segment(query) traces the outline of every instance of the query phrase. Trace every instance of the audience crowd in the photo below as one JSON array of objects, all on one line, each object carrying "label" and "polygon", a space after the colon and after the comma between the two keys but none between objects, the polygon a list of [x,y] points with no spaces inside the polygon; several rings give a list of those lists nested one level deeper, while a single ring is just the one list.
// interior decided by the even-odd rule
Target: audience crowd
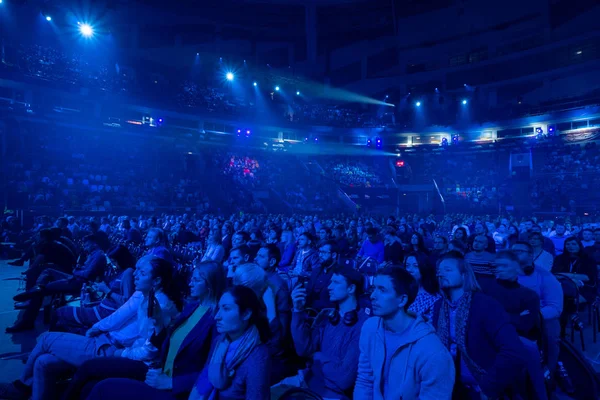
[{"label": "audience crowd", "polygon": [[144,395],[153,398],[190,398],[271,399],[297,390],[324,399],[408,398],[413,399],[518,398],[544,399],[558,386],[569,394],[575,391],[559,354],[559,344],[567,328],[576,329],[575,320],[580,304],[597,303],[597,267],[600,263],[600,227],[591,221],[569,220],[545,221],[453,215],[441,219],[416,215],[375,218],[335,215],[331,217],[237,213],[227,218],[213,214],[193,212],[179,215],[79,217],[39,217],[23,228],[15,217],[7,216],[0,226],[1,239],[22,255],[10,265],[28,266],[24,273],[25,290],[15,296],[15,308],[23,310],[8,333],[32,330],[41,307],[50,330],[39,337],[19,380],[0,384],[0,397],[14,399],[72,398],[113,399]]}]

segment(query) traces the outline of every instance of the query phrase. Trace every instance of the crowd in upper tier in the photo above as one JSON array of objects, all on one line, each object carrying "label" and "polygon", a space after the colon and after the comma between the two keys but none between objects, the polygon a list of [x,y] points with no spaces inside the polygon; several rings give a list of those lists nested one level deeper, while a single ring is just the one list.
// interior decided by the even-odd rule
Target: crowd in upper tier
[{"label": "crowd in upper tier", "polygon": [[[0,397],[12,399],[44,399],[62,394],[67,399],[125,399],[134,395],[160,399],[188,398],[271,399],[299,390],[321,399],[409,398],[420,399],[506,398],[546,399],[557,385],[570,394],[576,391],[559,356],[559,341],[579,311],[566,287],[573,288],[590,304],[597,302],[597,267],[600,263],[600,227],[591,219],[554,222],[454,215],[442,218],[414,216],[371,218],[337,215],[331,217],[235,214],[228,218],[207,214],[185,215],[80,217],[36,218],[33,225],[22,227],[12,215],[1,222],[0,236],[22,255],[10,265],[28,266],[24,272],[25,290],[15,296],[15,308],[24,310],[8,334],[32,329],[46,296],[56,299],[48,306],[50,331],[40,336],[18,381],[0,384]],[[70,296],[80,296],[78,303],[69,302]]]}]

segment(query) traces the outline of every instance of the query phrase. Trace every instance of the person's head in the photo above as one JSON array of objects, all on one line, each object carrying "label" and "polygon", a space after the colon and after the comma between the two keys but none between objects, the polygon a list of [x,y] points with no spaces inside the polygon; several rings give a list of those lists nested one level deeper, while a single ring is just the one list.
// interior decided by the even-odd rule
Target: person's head
[{"label": "person's head", "polygon": [[369,228],[367,229],[366,230],[367,238],[371,243],[375,243],[378,241],[377,234],[377,230],[374,228]]},{"label": "person's head", "polygon": [[122,221],[122,228],[126,230],[132,229],[131,228],[131,224],[129,220],[127,219],[126,219]]},{"label": "person's head", "polygon": [[544,238],[542,234],[538,232],[530,232],[529,235],[529,243],[532,248],[536,249],[543,248]]},{"label": "person's head", "polygon": [[487,228],[486,227],[482,222],[479,222],[475,224],[474,233],[477,235],[485,235],[486,233]]},{"label": "person's head", "polygon": [[215,317],[217,331],[221,334],[227,335],[228,338],[233,341],[238,339],[245,333],[247,329],[253,326],[257,328],[262,342],[265,343],[269,340],[270,332],[268,322],[262,312],[262,307],[260,299],[253,290],[247,287],[237,285],[226,290],[219,300],[219,307]]},{"label": "person's head", "polygon": [[436,274],[436,268],[429,261],[427,257],[420,253],[410,253],[405,260],[405,268],[423,289],[429,293],[434,294],[439,292],[439,285]]},{"label": "person's head", "polygon": [[530,232],[536,232],[541,234],[542,233],[542,229],[540,225],[536,224],[535,223],[532,227]]},{"label": "person's head", "polygon": [[251,255],[251,251],[250,247],[244,244],[234,248],[230,252],[229,259],[229,263],[235,267],[245,263],[249,263]]},{"label": "person's head", "polygon": [[267,276],[265,270],[253,263],[246,263],[236,267],[233,278],[233,285],[239,285],[248,287],[255,291],[261,299],[267,284]]},{"label": "person's head", "polygon": [[519,234],[519,228],[515,225],[513,224],[508,227],[508,232],[509,236],[518,236]]},{"label": "person's head", "polygon": [[512,251],[508,250],[504,250],[497,253],[495,263],[495,271],[496,279],[500,280],[509,281],[516,281],[518,277],[522,272],[519,257]]},{"label": "person's head", "polygon": [[279,241],[279,240],[281,233],[279,229],[276,227],[274,226],[269,229],[269,240],[274,241]]},{"label": "person's head", "polygon": [[319,257],[322,264],[326,266],[330,265],[337,261],[337,259],[339,252],[338,246],[336,242],[332,240],[328,240],[321,245],[319,249]]},{"label": "person's head", "polygon": [[319,241],[325,241],[329,239],[331,235],[331,233],[330,229],[322,226],[318,233],[319,239]]},{"label": "person's head", "polygon": [[390,226],[385,226],[381,231],[381,233],[384,238],[386,242],[390,242],[393,240],[396,235],[396,231],[395,231],[394,227]]},{"label": "person's head", "polygon": [[298,238],[298,248],[301,249],[305,250],[311,247],[313,242],[313,240],[312,235],[308,232],[303,232]]},{"label": "person's head", "polygon": [[572,255],[577,255],[582,251],[583,247],[581,243],[579,241],[575,236],[572,236],[565,239],[564,245],[564,249],[565,253],[568,253]]},{"label": "person's head", "polygon": [[165,234],[163,230],[159,228],[151,228],[148,232],[145,241],[145,245],[148,247],[156,247],[162,245],[164,245],[165,239]]},{"label": "person's head", "polygon": [[220,264],[213,261],[206,261],[197,264],[194,269],[189,283],[190,293],[190,297],[196,299],[206,305],[216,305],[226,287],[226,275],[224,269]]},{"label": "person's head", "polygon": [[527,232],[530,232],[533,227],[534,223],[534,221],[530,219],[529,219],[524,222],[524,225]]},{"label": "person's head", "polygon": [[481,291],[473,271],[469,264],[465,262],[464,257],[462,254],[455,251],[450,251],[441,257],[438,262],[438,278],[440,287],[445,294],[454,289],[462,288],[465,292],[474,291]]},{"label": "person's head", "polygon": [[467,237],[467,233],[465,228],[463,227],[459,227],[454,231],[453,238],[454,240],[465,241],[466,241]]},{"label": "person's head", "polygon": [[223,237],[232,235],[234,231],[233,230],[233,225],[228,221],[224,223],[221,229],[221,234]]},{"label": "person's head", "polygon": [[64,229],[68,227],[68,219],[65,217],[62,217],[58,218],[55,225],[59,228]]},{"label": "person's head", "polygon": [[436,236],[434,240],[434,250],[439,253],[443,253],[447,251],[448,249],[448,240],[446,237],[442,236]]},{"label": "person's head", "polygon": [[263,240],[263,236],[261,231],[259,229],[255,228],[254,227],[251,231],[250,236],[250,241],[261,241]]},{"label": "person's head", "polygon": [[83,247],[84,251],[88,253],[88,254],[100,248],[100,246],[98,242],[98,238],[94,235],[89,235],[85,236],[83,240]]},{"label": "person's head", "polygon": [[336,239],[341,239],[344,235],[345,229],[343,225],[337,225],[333,230],[333,237]]},{"label": "person's head", "polygon": [[274,271],[281,260],[281,252],[277,245],[273,244],[268,244],[261,247],[258,251],[254,261],[258,266],[267,271]]},{"label": "person's head", "polygon": [[517,255],[522,268],[525,270],[533,265],[533,247],[527,242],[523,241],[519,241],[512,245],[511,249],[513,253]]},{"label": "person's head", "polygon": [[394,318],[398,312],[406,313],[416,297],[419,289],[419,285],[412,275],[406,270],[400,267],[385,267],[377,272],[373,282],[374,289],[370,296],[371,302],[371,307],[374,315],[388,320]]},{"label": "person's head", "polygon": [[456,251],[462,254],[466,254],[467,248],[464,242],[459,240],[451,240],[448,245],[448,251]]},{"label": "person's head", "polygon": [[134,282],[136,291],[140,291],[146,295],[153,289],[155,292],[161,290],[166,292],[172,282],[174,271],[173,265],[169,261],[152,255],[142,257],[137,263],[134,275]]},{"label": "person's head", "polygon": [[562,236],[565,234],[566,230],[565,224],[561,222],[555,224],[555,232],[557,236]]},{"label": "person's head", "polygon": [[234,247],[238,247],[247,244],[248,241],[250,241],[250,236],[244,231],[236,231],[232,238],[232,246]]},{"label": "person's head", "polygon": [[589,242],[593,240],[594,239],[594,235],[592,230],[588,228],[584,228],[582,231],[582,237],[584,241]]},{"label": "person's head", "polygon": [[482,252],[486,250],[488,246],[488,240],[486,236],[484,235],[478,235],[474,238],[473,243],[473,250],[478,253]]},{"label": "person's head", "polygon": [[285,229],[283,229],[281,235],[281,242],[284,243],[291,243],[293,240],[294,239],[292,230],[291,230],[287,228]]},{"label": "person's head", "polygon": [[339,304],[345,301],[349,298],[353,298],[356,300],[361,296],[363,285],[363,275],[351,267],[342,266],[334,270],[328,289],[330,301]]},{"label": "person's head", "polygon": [[108,250],[107,256],[111,263],[119,270],[125,270],[129,268],[135,268],[135,258],[124,244],[120,244]]}]

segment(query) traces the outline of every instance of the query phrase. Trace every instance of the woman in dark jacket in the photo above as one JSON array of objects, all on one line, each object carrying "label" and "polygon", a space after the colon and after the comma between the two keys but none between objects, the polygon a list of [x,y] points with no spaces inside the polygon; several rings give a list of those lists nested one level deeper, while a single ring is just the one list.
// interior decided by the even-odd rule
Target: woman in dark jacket
[{"label": "woman in dark jacket", "polygon": [[109,378],[126,378],[121,381],[120,390],[130,395],[138,389],[154,395],[149,398],[187,399],[203,367],[216,331],[214,318],[218,301],[225,289],[226,281],[224,271],[220,264],[213,262],[205,262],[196,265],[190,283],[190,296],[194,300],[187,305],[173,325],[168,329],[158,326],[154,327],[158,333],[151,338],[152,345],[161,350],[160,365],[148,365],[143,362],[118,357],[98,358],[84,363],[77,371],[64,397],[65,400],[86,398],[96,383]]},{"label": "woman in dark jacket", "polygon": [[118,245],[109,251],[107,255],[109,263],[105,276],[108,283],[104,282],[96,283],[90,288],[92,292],[100,293],[104,296],[100,304],[92,307],[78,306],[80,307],[69,306],[65,306],[58,309],[54,318],[51,330],[83,334],[93,325],[102,319],[110,315],[121,306],[130,298],[134,291],[134,280],[133,276],[135,265],[135,259],[126,246],[122,245]]},{"label": "woman in dark jacket", "polygon": [[586,254],[580,241],[575,237],[568,237],[564,243],[564,253],[555,258],[552,269],[552,273],[565,273],[585,275],[589,278],[584,282],[579,280],[575,280],[579,288],[581,295],[591,304],[595,299],[597,291],[597,269],[594,260]]}]

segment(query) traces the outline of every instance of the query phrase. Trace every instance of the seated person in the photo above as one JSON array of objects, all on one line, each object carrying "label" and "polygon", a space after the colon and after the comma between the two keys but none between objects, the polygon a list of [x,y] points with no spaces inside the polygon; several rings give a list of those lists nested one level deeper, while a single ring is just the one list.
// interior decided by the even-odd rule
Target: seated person
[{"label": "seated person", "polygon": [[406,270],[411,274],[418,284],[419,289],[416,297],[409,307],[409,311],[423,316],[430,320],[432,316],[434,305],[441,297],[436,271],[436,267],[430,263],[429,257],[422,253],[411,253],[406,257],[405,264]]},{"label": "seated person", "polygon": [[362,325],[368,317],[364,310],[360,310],[358,301],[363,285],[363,278],[360,273],[349,267],[341,267],[334,272],[328,289],[331,301],[335,303],[336,308],[322,310],[311,327],[304,309],[306,305],[306,289],[298,284],[291,294],[293,307],[291,330],[296,351],[299,356],[312,359],[312,364],[293,377],[287,378],[272,388],[273,395],[280,395],[292,387],[305,387],[326,398],[345,398],[350,395],[356,379],[359,351],[358,344]]},{"label": "seated person", "polygon": [[130,298],[134,291],[133,277],[135,265],[135,259],[126,246],[119,245],[109,251],[107,257],[110,262],[108,271],[109,281],[108,285],[103,281],[92,284],[91,290],[95,293],[100,293],[105,296],[98,305],[92,307],[78,306],[80,307],[69,306],[65,306],[58,309],[53,319],[53,328],[50,330],[69,332],[82,334],[94,324],[100,320],[110,315],[120,307]]},{"label": "seated person", "polygon": [[377,230],[374,228],[369,228],[366,230],[367,236],[367,240],[364,241],[356,257],[362,259],[370,258],[374,260],[379,264],[383,263],[384,259],[385,247],[383,242],[378,239],[377,234]]},{"label": "seated person", "polygon": [[153,361],[157,355],[157,350],[145,344],[154,331],[148,314],[153,308],[155,317],[163,326],[168,326],[177,312],[176,303],[179,307],[178,293],[172,293],[173,266],[164,259],[148,256],[139,265],[135,273],[136,292],[125,304],[108,317],[98,322],[87,332],[86,336],[59,332],[48,332],[41,335],[35,347],[29,356],[20,379],[11,383],[0,384],[0,393],[2,397],[15,398],[30,397],[40,399],[44,393],[55,393],[55,377],[58,371],[66,372],[88,360],[99,357],[118,356],[145,361]]},{"label": "seated person", "polygon": [[187,399],[207,359],[211,343],[216,334],[214,315],[216,314],[218,301],[225,289],[225,274],[220,264],[211,261],[198,264],[194,270],[189,284],[190,292],[190,300],[174,323],[165,329],[160,326],[155,326],[156,334],[149,339],[155,347],[160,349],[158,368],[154,365],[146,362],[119,357],[96,358],[85,362],[76,372],[64,397],[65,400],[76,400],[87,397],[95,384],[107,378],[127,378],[118,382],[119,394],[146,393],[150,399],[162,395],[168,399],[183,398]]},{"label": "seated person", "polygon": [[324,241],[319,249],[319,253],[320,264],[312,270],[310,277],[306,283],[307,292],[306,307],[320,312],[323,308],[334,308],[335,304],[330,300],[329,295],[328,287],[331,281],[331,278],[335,270],[339,268],[337,261],[339,252],[336,242],[332,240]]},{"label": "seated person", "polygon": [[100,248],[96,237],[90,234],[84,238],[84,250],[88,255],[84,264],[73,271],[72,275],[58,270],[49,268],[44,270],[37,279],[37,285],[26,292],[18,294],[13,298],[17,303],[15,308],[23,308],[24,310],[17,323],[10,327],[6,328],[6,333],[14,333],[33,329],[45,296],[57,294],[76,294],[80,293],[83,283],[92,282],[104,276],[106,265],[106,256]]},{"label": "seated person", "polygon": [[374,290],[371,296],[374,317],[367,320],[363,326],[360,338],[360,352],[358,372],[354,394],[354,399],[429,399],[434,400],[451,399],[455,376],[454,362],[450,354],[441,342],[434,329],[422,316],[408,311],[419,290],[419,285],[412,275],[401,267],[386,267],[378,272],[374,280]]},{"label": "seated person", "polygon": [[162,229],[158,228],[151,228],[148,232],[144,244],[147,249],[146,255],[150,255],[165,259],[170,262],[174,261],[170,250],[167,247],[167,239],[165,233]]}]

